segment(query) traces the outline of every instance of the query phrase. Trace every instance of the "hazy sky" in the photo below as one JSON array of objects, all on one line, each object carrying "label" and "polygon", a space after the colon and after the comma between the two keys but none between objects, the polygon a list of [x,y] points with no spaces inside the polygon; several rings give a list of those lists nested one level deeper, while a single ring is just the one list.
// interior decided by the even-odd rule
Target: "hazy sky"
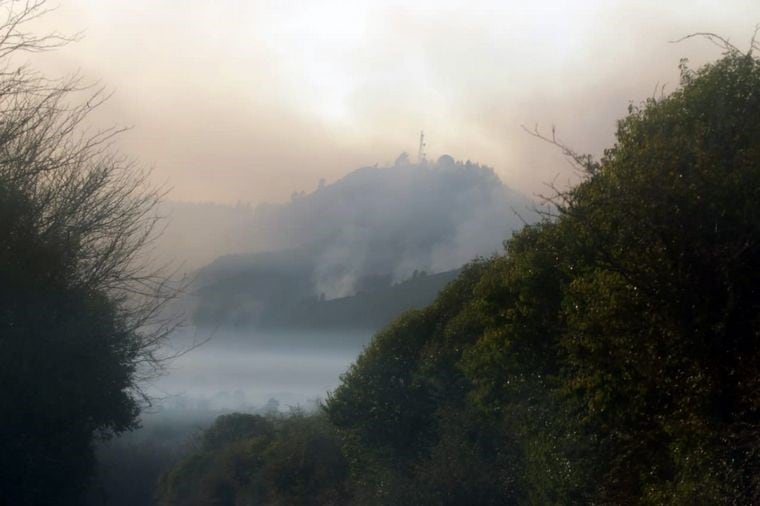
[{"label": "hazy sky", "polygon": [[416,154],[419,131],[425,129],[430,157],[446,153],[492,166],[507,184],[530,194],[541,192],[546,181],[571,179],[571,170],[557,152],[521,131],[521,124],[557,125],[557,134],[580,151],[596,152],[611,143],[616,119],[623,116],[630,101],[637,102],[652,94],[658,83],[672,90],[678,83],[677,65],[682,56],[696,64],[719,56],[720,51],[706,41],[667,42],[694,31],[716,31],[745,48],[760,16],[759,0],[553,1],[423,1],[145,0],[60,0],[59,9],[44,20],[44,26],[70,32],[85,30],[83,40],[42,58],[46,71],[62,74],[78,69],[116,92],[97,120],[134,127],[121,139],[121,149],[154,169],[157,180],[172,186],[172,199],[254,202],[284,200],[295,190],[312,190],[322,176],[331,181],[359,166],[390,162],[403,150]]}]

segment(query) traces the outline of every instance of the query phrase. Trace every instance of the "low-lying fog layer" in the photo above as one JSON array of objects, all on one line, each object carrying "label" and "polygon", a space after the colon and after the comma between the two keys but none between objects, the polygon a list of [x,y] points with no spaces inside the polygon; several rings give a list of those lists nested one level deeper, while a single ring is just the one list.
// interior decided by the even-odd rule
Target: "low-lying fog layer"
[{"label": "low-lying fog layer", "polygon": [[369,333],[319,335],[272,333],[262,333],[258,331],[219,331],[215,332],[186,329],[173,338],[174,345],[180,348],[195,340],[209,340],[172,361],[165,375],[149,385],[149,393],[158,398],[151,412],[155,414],[206,417],[215,412],[234,410],[245,411],[258,411],[264,409],[286,410],[292,406],[308,407],[338,385],[339,377],[355,359],[369,338]]},{"label": "low-lying fog layer", "polygon": [[[356,358],[365,343],[369,342],[370,332],[319,334],[220,330],[216,332],[192,329],[185,329],[172,336],[172,347],[185,350],[190,343],[208,339],[205,343],[174,360],[164,375],[147,387],[147,392],[154,397],[153,405],[142,412],[140,429],[100,443],[97,448],[98,472],[92,491],[93,497],[107,496],[112,506],[130,506],[153,503],[156,482],[199,440],[201,432],[220,415],[232,412],[265,413],[280,412],[287,413],[292,406],[309,410],[314,408],[316,400],[325,398],[326,393],[338,385],[340,376]],[[104,504],[97,499],[91,504]]]}]

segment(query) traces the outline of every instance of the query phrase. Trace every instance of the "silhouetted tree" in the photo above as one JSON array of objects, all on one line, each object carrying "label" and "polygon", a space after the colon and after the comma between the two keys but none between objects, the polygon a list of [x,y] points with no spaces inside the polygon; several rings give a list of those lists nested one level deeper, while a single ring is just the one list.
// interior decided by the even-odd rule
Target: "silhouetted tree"
[{"label": "silhouetted tree", "polygon": [[[543,223],[527,227],[507,242],[507,254],[466,270],[427,309],[407,314],[376,336],[326,403],[328,417],[345,433],[349,461],[358,461],[353,478],[384,504],[460,503],[463,496],[469,504],[756,504],[760,499],[760,340],[760,205],[760,60],[727,44],[725,57],[694,72],[683,64],[681,87],[669,96],[648,100],[619,122],[616,142],[598,162],[563,148],[585,176],[580,184],[553,197],[554,211]],[[443,476],[459,478],[448,488]]]},{"label": "silhouetted tree", "polygon": [[270,415],[265,418],[258,415],[236,414],[220,416],[203,435],[202,444],[161,479],[158,489],[158,503],[167,506],[221,504],[275,504],[330,505],[351,503],[347,488],[348,464],[341,450],[340,440],[323,415],[306,415],[297,411],[287,416]]},{"label": "silhouetted tree", "polygon": [[134,428],[142,397],[138,381],[159,371],[163,362],[157,351],[172,324],[159,318],[159,311],[174,292],[167,279],[149,268],[142,251],[153,235],[157,218],[153,210],[161,194],[147,185],[146,174],[136,170],[130,161],[113,153],[109,142],[119,130],[109,129],[90,134],[81,126],[87,115],[105,99],[102,90],[89,90],[78,76],[54,81],[14,62],[18,52],[49,50],[69,41],[57,34],[37,36],[24,32],[25,24],[47,13],[44,0],[0,2],[5,18],[0,27],[0,178],[0,414],[0,503],[9,505],[78,503],[93,465],[92,441]]}]

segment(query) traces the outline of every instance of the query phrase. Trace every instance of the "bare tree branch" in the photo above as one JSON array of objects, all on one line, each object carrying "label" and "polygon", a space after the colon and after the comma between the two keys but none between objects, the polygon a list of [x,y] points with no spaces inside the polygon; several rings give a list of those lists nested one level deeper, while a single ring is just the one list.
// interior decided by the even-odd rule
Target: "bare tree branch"
[{"label": "bare tree branch", "polygon": [[[717,34],[710,32],[695,32],[675,40],[669,41],[671,43],[679,43],[692,38],[699,37],[704,38],[727,53],[732,54],[742,54],[742,51],[740,50],[727,39]],[[753,37],[753,45],[754,43],[754,35]]]},{"label": "bare tree branch", "polygon": [[157,237],[159,218],[157,207],[167,190],[151,186],[149,171],[140,170],[130,158],[117,154],[113,140],[126,129],[115,127],[94,131],[87,127],[87,118],[111,96],[102,86],[88,84],[77,74],[61,79],[48,79],[25,65],[13,67],[13,55],[51,50],[77,39],[80,35],[65,36],[55,32],[36,36],[26,30],[27,24],[51,12],[44,0],[0,0],[0,180],[23,192],[34,205],[34,225],[40,237],[65,237],[77,258],[69,275],[71,285],[107,294],[117,307],[125,330],[137,340],[134,395],[145,400],[140,382],[160,374],[170,357],[158,354],[168,336],[180,322],[166,315],[166,305],[183,290],[185,282],[163,268],[153,266],[143,252]]},{"label": "bare tree branch", "polygon": [[560,150],[570,163],[575,168],[583,175],[592,175],[598,170],[599,166],[598,162],[594,161],[591,155],[584,154],[580,154],[562,142],[556,135],[556,128],[552,126],[550,137],[541,133],[537,124],[533,129],[528,129],[525,125],[521,125],[522,129],[530,135],[548,143],[560,149]]}]

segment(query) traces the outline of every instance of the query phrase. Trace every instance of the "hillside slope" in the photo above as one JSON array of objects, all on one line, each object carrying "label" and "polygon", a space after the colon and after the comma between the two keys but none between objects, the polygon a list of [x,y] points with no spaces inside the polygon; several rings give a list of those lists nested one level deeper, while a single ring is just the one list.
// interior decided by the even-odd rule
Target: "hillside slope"
[{"label": "hillside slope", "polygon": [[[344,329],[351,328],[376,329],[404,310],[427,305],[463,264],[478,256],[489,256],[501,250],[503,241],[526,220],[536,220],[532,201],[502,184],[490,168],[444,156],[434,163],[409,164],[402,158],[392,167],[364,167],[331,184],[323,184],[310,194],[295,194],[290,203],[259,206],[246,233],[261,239],[253,242],[273,248],[268,251],[219,257],[198,272],[198,303],[193,319],[197,325],[276,328]],[[428,278],[419,273],[432,273]]]}]

